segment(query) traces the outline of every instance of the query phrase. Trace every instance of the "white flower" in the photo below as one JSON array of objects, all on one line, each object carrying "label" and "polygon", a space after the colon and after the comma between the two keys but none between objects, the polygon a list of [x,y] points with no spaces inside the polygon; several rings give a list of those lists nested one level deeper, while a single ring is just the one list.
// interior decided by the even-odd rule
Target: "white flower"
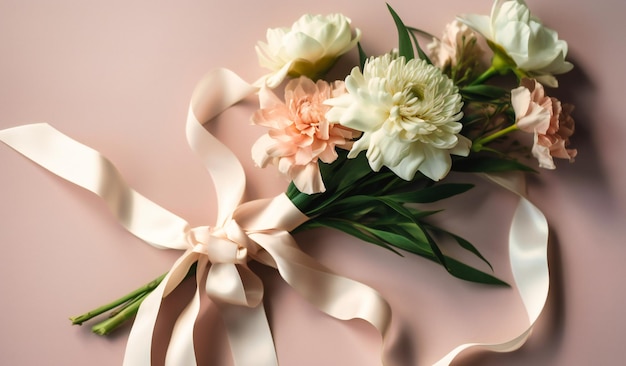
[{"label": "white flower", "polygon": [[326,114],[327,120],[339,123],[347,127],[363,132],[363,136],[353,145],[348,157],[355,158],[362,150],[367,150],[366,156],[372,169],[377,172],[385,165],[404,180],[411,180],[417,171],[434,180],[442,179],[451,169],[451,154],[467,156],[472,142],[459,134],[462,127],[459,121],[462,116],[462,99],[452,81],[437,68],[421,60],[416,59],[406,62],[404,57],[395,58],[388,54],[380,57],[369,59],[365,64],[363,74],[358,67],[353,68],[345,82],[348,93],[325,101],[333,107]]},{"label": "white flower", "polygon": [[277,86],[288,74],[295,77],[300,76],[306,76],[313,79],[329,69],[333,65],[337,58],[354,47],[360,39],[361,33],[359,29],[352,32],[350,19],[341,14],[332,14],[327,16],[306,14],[300,18],[289,28],[276,28],[267,30],[267,43],[258,42],[256,50],[261,66],[270,69],[274,72],[268,80],[268,86]]},{"label": "white flower", "polygon": [[557,32],[544,26],[539,20],[531,15],[527,6],[523,0],[496,0],[492,8],[491,17],[473,14],[460,16],[459,19],[483,35],[489,42],[495,53],[511,60],[515,63],[515,67],[524,73],[524,76],[532,77],[548,86],[557,87],[558,83],[554,75],[570,71],[574,66],[565,60],[569,48],[566,42],[558,39]]}]

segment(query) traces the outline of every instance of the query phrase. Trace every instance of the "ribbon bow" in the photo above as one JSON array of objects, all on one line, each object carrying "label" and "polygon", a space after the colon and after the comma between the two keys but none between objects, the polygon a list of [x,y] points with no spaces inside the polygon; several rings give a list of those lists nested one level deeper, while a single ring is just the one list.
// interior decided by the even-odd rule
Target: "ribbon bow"
[{"label": "ribbon bow", "polygon": [[[225,303],[242,306],[255,307],[263,300],[263,288],[261,280],[246,266],[250,258],[248,252],[253,256],[259,247],[247,237],[246,233],[231,219],[224,228],[215,229],[208,227],[198,227],[190,230],[188,237],[191,247],[186,254],[193,261],[203,268],[211,264],[207,275],[205,288],[208,296],[215,301]],[[170,294],[167,287],[164,295]]]},{"label": "ribbon bow", "polygon": [[334,273],[300,250],[289,232],[309,219],[284,195],[240,204],[245,187],[245,176],[242,166],[234,154],[203,127],[202,122],[208,122],[225,110],[258,90],[266,82],[264,77],[252,86],[227,69],[218,69],[210,72],[199,82],[192,96],[186,127],[187,138],[190,146],[202,161],[213,179],[217,195],[218,212],[216,225],[191,228],[186,221],[152,202],[129,187],[111,162],[94,150],[67,137],[47,124],[24,125],[0,131],[0,139],[30,159],[59,176],[102,197],[122,225],[132,233],[155,247],[184,250],[162,282],[142,303],[130,333],[123,365],[147,366],[152,364],[153,333],[162,302],[185,278],[192,266],[196,266],[196,293],[178,316],[173,328],[165,359],[165,365],[196,365],[194,329],[199,313],[202,296],[207,296],[218,306],[224,319],[235,365],[278,365],[270,328],[263,305],[263,285],[261,280],[247,265],[251,259],[277,269],[283,279],[305,298],[325,313],[339,319],[361,318],[374,325],[384,338],[391,322],[391,310],[386,301],[372,288]]}]

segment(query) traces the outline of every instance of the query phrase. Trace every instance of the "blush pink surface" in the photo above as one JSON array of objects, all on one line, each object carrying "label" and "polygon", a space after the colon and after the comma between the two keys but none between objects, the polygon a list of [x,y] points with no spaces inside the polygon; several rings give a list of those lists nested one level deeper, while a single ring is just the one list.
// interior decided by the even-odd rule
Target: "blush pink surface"
[{"label": "blush pink surface", "polygon": [[[64,133],[97,150],[114,162],[134,189],[195,225],[212,224],[216,214],[211,180],[186,144],[183,124],[195,82],[211,68],[228,67],[251,82],[265,73],[257,64],[254,46],[268,27],[287,26],[304,13],[344,12],[363,33],[363,47],[371,54],[383,53],[396,45],[395,27],[383,1],[323,0],[312,2],[186,0],[173,3],[148,1],[0,0],[0,128],[46,121]],[[626,250],[626,171],[624,167],[626,124],[622,113],[624,76],[622,57],[626,57],[624,1],[528,0],[531,10],[570,44],[569,58],[577,68],[560,79],[561,87],[552,94],[576,105],[577,131],[572,143],[580,152],[575,164],[559,162],[557,170],[530,179],[530,198],[544,211],[552,227],[549,254],[551,293],[530,341],[517,352],[507,354],[467,353],[457,360],[458,365],[569,365],[614,364],[623,359],[626,328],[624,283]],[[44,171],[0,143],[0,330],[0,365],[121,365],[128,327],[105,339],[91,334],[88,326],[72,327],[67,318],[111,300],[166,271],[180,253],[150,248],[120,227],[96,197]],[[394,311],[393,330],[406,341],[397,344],[400,365],[429,365],[460,343],[478,341],[501,342],[525,330],[524,310],[514,290],[470,284],[453,278],[436,265],[415,256],[402,257],[338,233],[320,230],[296,236],[303,249],[337,272],[372,286],[388,299]],[[255,266],[267,285],[266,302],[281,365],[380,365],[380,340],[374,329],[359,321],[342,322],[324,315],[300,298],[273,270]],[[439,218],[442,223],[473,241],[492,262],[498,276],[511,281],[506,248],[506,233],[515,198],[487,183],[473,179],[479,186],[466,196],[450,202],[451,208]],[[247,199],[266,197],[282,192],[287,184],[271,169],[255,169],[248,149],[263,130],[248,123],[254,100],[226,112],[210,129],[238,155],[248,174]],[[491,1],[414,1],[390,2],[406,23],[438,35],[457,13],[489,13]],[[229,348],[218,316],[209,311],[210,327],[204,340],[216,365],[230,365]],[[346,73],[357,58],[353,52],[337,65],[336,77]]]}]

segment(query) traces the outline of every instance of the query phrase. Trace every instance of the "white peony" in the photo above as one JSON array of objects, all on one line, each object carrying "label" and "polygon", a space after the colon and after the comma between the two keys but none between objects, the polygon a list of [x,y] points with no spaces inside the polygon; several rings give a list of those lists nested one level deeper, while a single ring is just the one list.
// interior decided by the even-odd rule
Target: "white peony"
[{"label": "white peony", "polygon": [[548,86],[557,87],[558,83],[554,75],[570,71],[574,66],[569,62],[565,61],[568,49],[567,42],[559,40],[557,32],[544,26],[537,18],[531,16],[530,11],[523,0],[496,0],[492,8],[491,16],[477,15],[473,14],[460,16],[459,20],[481,33],[489,42],[496,55],[514,63],[516,68],[526,76],[534,78]]},{"label": "white peony", "polygon": [[267,30],[267,42],[258,42],[256,49],[260,65],[273,71],[273,73],[268,79],[268,86],[277,86],[288,75],[295,77],[304,76],[314,79],[318,77],[332,66],[338,57],[352,49],[360,39],[361,33],[359,29],[352,32],[350,19],[341,14],[331,14],[326,16],[305,14],[300,18],[289,28],[275,28]]},{"label": "white peony", "polygon": [[472,142],[460,134],[463,101],[453,82],[436,67],[417,59],[406,61],[404,57],[395,58],[388,54],[367,60],[362,74],[358,67],[353,68],[345,83],[348,93],[325,101],[333,107],[326,113],[327,120],[363,132],[362,137],[354,143],[348,157],[354,159],[362,150],[367,150],[366,156],[372,169],[377,172],[385,165],[404,180],[411,180],[417,171],[434,180],[441,180],[451,169],[451,154],[467,156]]}]

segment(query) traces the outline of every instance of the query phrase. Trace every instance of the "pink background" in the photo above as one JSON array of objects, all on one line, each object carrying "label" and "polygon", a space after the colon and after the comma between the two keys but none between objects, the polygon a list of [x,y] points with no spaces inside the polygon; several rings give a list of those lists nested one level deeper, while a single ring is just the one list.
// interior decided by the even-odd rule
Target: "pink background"
[{"label": "pink background", "polygon": [[[190,95],[197,80],[209,69],[225,66],[251,82],[264,73],[257,64],[254,46],[268,27],[287,25],[304,13],[344,12],[364,32],[363,45],[370,54],[382,53],[395,45],[395,31],[383,1],[318,0],[313,2],[189,0],[174,2],[152,1],[0,0],[0,128],[44,121],[111,158],[134,189],[196,225],[211,224],[216,216],[211,181],[185,142],[184,123]],[[552,230],[550,249],[551,291],[547,305],[529,342],[519,351],[509,354],[465,353],[458,365],[567,365],[614,364],[624,358],[626,292],[624,288],[626,181],[623,159],[626,154],[626,121],[622,118],[625,50],[624,1],[528,0],[531,10],[570,43],[569,59],[578,67],[561,79],[561,88],[553,94],[576,105],[577,132],[572,143],[580,150],[576,164],[560,163],[556,172],[545,172],[531,181],[531,198],[548,216]],[[53,176],[0,143],[1,180],[0,201],[0,365],[121,365],[128,328],[106,339],[91,334],[88,327],[71,327],[68,318],[119,296],[167,270],[180,253],[154,250],[123,230],[96,197]],[[466,283],[452,278],[434,264],[413,256],[402,257],[334,232],[318,231],[296,237],[304,250],[339,272],[376,288],[389,300],[394,311],[394,330],[405,334],[401,365],[431,364],[458,344],[471,341],[504,341],[525,329],[524,312],[515,291]],[[359,321],[343,322],[327,317],[302,300],[272,270],[256,267],[267,285],[267,305],[281,365],[379,365],[380,340],[374,329]],[[494,264],[497,276],[511,280],[504,241],[514,198],[482,182],[441,217],[442,222],[473,241]],[[212,130],[238,154],[248,173],[248,199],[280,193],[287,185],[272,171],[253,168],[248,147],[264,131],[247,125],[253,104],[230,111]],[[405,22],[437,35],[457,13],[488,13],[491,1],[391,1]],[[218,317],[208,343],[217,364],[229,364],[229,350]],[[337,67],[341,75],[356,61],[354,52]]]}]

